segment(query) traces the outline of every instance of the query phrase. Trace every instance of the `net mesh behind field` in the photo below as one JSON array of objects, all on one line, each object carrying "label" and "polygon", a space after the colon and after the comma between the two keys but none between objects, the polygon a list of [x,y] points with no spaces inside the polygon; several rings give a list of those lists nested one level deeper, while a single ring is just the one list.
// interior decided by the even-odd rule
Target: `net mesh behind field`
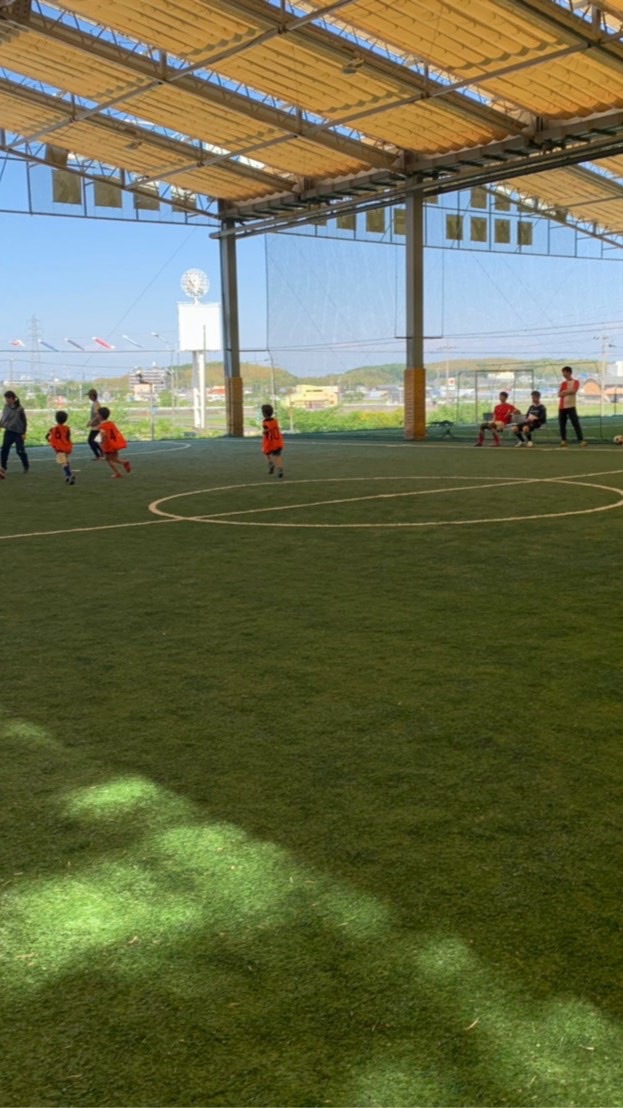
[{"label": "net mesh behind field", "polygon": [[[623,407],[623,372],[619,390],[605,387],[616,382],[616,351],[623,351],[623,323],[619,322],[617,264],[596,258],[499,254],[428,246],[425,250],[425,353],[428,421],[452,420],[457,435],[464,424],[467,436],[496,402],[499,391],[506,388],[521,411],[528,410],[531,388],[542,388],[554,434],[557,402],[555,393],[561,365],[573,364],[581,378],[594,378],[597,388],[582,394],[580,408],[593,437],[608,439],[618,428]],[[406,352],[404,239],[389,242],[329,234],[322,228],[266,235],[265,245],[268,350],[272,365],[309,379],[340,375],[340,407],[350,407],[348,371],[378,367],[378,381],[365,375],[369,419],[379,414],[378,425],[387,427],[393,411],[396,427],[402,420],[401,384]],[[558,235],[573,234],[566,228],[558,228]],[[384,393],[391,378],[394,391]]]},{"label": "net mesh behind field", "polygon": [[403,251],[388,246],[358,241],[340,241],[296,235],[273,234],[266,237],[267,331],[269,350],[279,365],[297,375],[312,376],[341,373],[360,365],[371,365],[404,360],[404,337]]}]

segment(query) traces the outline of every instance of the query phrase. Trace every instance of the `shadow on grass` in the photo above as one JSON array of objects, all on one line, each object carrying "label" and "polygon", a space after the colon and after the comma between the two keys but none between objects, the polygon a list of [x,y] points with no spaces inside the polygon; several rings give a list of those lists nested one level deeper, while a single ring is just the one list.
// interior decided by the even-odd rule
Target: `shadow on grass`
[{"label": "shadow on grass", "polygon": [[[558,928],[548,936],[542,903],[528,929],[521,918],[535,892],[534,875],[520,871],[511,900],[494,898],[500,860],[486,864],[488,831],[464,849],[441,804],[426,837],[414,811],[410,851],[403,827],[390,833],[390,852],[402,844],[384,894],[383,859],[372,854],[382,815],[370,802],[368,835],[348,858],[316,865],[269,836],[253,834],[204,803],[192,803],[141,774],[111,774],[92,766],[34,725],[23,722],[5,726],[5,741],[28,751],[47,775],[48,797],[18,815],[21,834],[50,835],[45,873],[15,873],[3,889],[5,942],[2,1104],[159,1105],[308,1105],[617,1104],[622,1079],[620,1027],[558,976],[574,960],[567,949],[556,969],[558,988],[544,987],[535,972],[546,946],[549,958],[561,939]],[[54,836],[72,829],[83,849],[55,852]],[[477,920],[493,940],[489,953],[470,935]],[[492,938],[502,926],[510,935],[503,953]],[[484,870],[478,889],[471,888],[471,865]],[[575,934],[577,916],[571,905],[567,944]],[[340,773],[335,765],[331,801],[338,799]],[[413,865],[414,842],[419,840],[420,873]],[[527,888],[519,905],[516,894],[524,880]],[[327,823],[324,845],[337,831]],[[406,882],[412,886],[407,896],[396,896]],[[338,873],[351,867],[359,881]],[[258,766],[248,764],[247,784]]]}]

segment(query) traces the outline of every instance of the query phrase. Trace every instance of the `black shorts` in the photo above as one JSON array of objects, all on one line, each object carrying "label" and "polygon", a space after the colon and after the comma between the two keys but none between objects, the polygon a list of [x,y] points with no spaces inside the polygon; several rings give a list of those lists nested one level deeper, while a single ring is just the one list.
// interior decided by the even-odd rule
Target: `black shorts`
[{"label": "black shorts", "polygon": [[282,452],[282,448],[279,448],[279,449],[269,452],[267,456],[269,458],[278,458],[281,456]]}]

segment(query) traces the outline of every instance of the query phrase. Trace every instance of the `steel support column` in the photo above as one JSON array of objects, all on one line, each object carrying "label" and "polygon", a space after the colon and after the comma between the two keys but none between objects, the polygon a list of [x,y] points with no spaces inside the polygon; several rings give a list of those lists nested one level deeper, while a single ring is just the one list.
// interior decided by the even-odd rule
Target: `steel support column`
[{"label": "steel support column", "polygon": [[405,254],[406,276],[406,356],[404,414],[404,438],[420,440],[426,437],[424,348],[424,198],[421,192],[409,192],[406,198],[406,231]]},{"label": "steel support column", "polygon": [[[244,433],[243,402],[243,390],[240,372],[240,354],[236,238],[233,233],[222,235],[219,240],[222,302],[224,372],[225,376],[227,435],[242,437]],[[234,221],[222,218],[222,231],[233,231]]]}]

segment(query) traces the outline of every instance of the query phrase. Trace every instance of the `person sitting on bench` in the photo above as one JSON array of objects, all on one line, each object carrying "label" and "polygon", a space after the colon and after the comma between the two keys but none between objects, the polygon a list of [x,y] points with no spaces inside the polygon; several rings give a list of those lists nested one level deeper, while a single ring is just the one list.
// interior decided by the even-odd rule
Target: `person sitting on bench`
[{"label": "person sitting on bench", "polygon": [[515,423],[513,431],[517,439],[517,446],[533,447],[532,433],[546,423],[547,419],[547,414],[545,406],[541,402],[541,394],[537,389],[531,392],[531,404],[524,417]]},{"label": "person sitting on bench", "polygon": [[511,423],[514,414],[522,415],[514,405],[508,403],[508,394],[505,390],[499,393],[499,402],[495,407],[493,411],[493,418],[480,424],[478,440],[476,446],[483,446],[485,433],[489,429],[493,435],[493,445],[499,447],[500,443],[499,433],[503,431],[506,426]]}]

